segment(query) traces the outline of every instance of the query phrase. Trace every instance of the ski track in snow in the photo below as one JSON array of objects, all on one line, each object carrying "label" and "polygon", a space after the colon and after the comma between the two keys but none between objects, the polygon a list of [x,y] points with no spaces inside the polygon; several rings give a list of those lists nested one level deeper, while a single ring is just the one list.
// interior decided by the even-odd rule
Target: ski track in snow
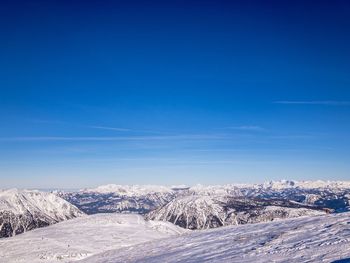
[{"label": "ski track in snow", "polygon": [[338,260],[350,258],[350,213],[330,215],[290,219],[273,222],[220,228],[208,230],[194,231],[175,237],[150,242],[121,249],[108,251],[80,261],[86,263],[153,262],[245,262],[332,262]]}]

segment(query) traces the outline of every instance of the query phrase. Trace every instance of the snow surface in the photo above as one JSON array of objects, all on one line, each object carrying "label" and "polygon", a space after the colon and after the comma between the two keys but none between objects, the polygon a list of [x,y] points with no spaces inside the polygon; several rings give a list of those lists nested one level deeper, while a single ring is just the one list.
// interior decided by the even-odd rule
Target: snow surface
[{"label": "snow surface", "polygon": [[153,221],[145,221],[140,215],[122,214],[96,214],[98,215],[85,216],[35,230],[13,237],[0,240],[0,263],[24,262],[29,263],[70,262],[79,260],[97,253],[112,249],[120,248],[145,242],[176,235],[187,232],[187,231],[170,223]]},{"label": "snow surface", "polygon": [[343,259],[350,259],[350,213],[342,213],[323,216],[307,217],[277,221],[273,222],[220,228],[208,230],[194,231],[179,236],[146,243],[125,248],[104,252],[81,261],[85,263],[150,262],[154,263],[173,262],[258,262],[330,262]]}]

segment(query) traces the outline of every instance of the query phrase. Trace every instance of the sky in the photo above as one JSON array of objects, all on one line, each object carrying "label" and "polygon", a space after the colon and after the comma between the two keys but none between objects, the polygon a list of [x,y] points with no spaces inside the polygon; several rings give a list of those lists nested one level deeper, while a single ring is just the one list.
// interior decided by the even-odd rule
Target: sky
[{"label": "sky", "polygon": [[283,179],[304,180],[350,180],[350,1],[249,1],[27,1],[1,1],[0,13],[0,188],[74,188],[91,187],[108,183],[125,184],[161,184],[165,185],[188,184],[260,183],[265,181]]}]

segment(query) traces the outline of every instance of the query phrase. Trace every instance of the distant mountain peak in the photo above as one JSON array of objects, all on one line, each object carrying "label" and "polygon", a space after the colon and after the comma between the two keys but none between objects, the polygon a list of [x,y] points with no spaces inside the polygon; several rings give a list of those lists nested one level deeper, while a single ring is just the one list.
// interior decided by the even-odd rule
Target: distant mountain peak
[{"label": "distant mountain peak", "polygon": [[277,181],[273,181],[265,182],[262,186],[262,187],[267,188],[279,189],[292,188],[315,189],[320,188],[339,188],[343,189],[346,188],[350,188],[350,181],[324,181],[320,180],[310,181],[306,181],[286,180],[281,180]]},{"label": "distant mountain peak", "polygon": [[110,184],[106,184],[108,185],[97,186],[99,187],[83,190],[87,192],[108,193],[116,193],[121,195],[130,196],[138,196],[153,193],[159,193],[170,192],[173,190],[169,187],[157,185],[124,185]]}]

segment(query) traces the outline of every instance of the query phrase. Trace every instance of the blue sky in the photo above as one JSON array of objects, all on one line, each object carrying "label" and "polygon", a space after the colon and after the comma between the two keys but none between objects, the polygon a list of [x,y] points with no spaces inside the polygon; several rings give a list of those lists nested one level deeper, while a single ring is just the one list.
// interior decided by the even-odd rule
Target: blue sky
[{"label": "blue sky", "polygon": [[330,180],[350,180],[350,173],[350,48],[350,5],[345,1],[238,1],[76,1],[3,1],[0,10],[0,124],[0,187],[41,188],[55,187],[70,188],[88,187],[108,183],[133,184],[219,184],[241,182],[260,182],[279,179]]}]

